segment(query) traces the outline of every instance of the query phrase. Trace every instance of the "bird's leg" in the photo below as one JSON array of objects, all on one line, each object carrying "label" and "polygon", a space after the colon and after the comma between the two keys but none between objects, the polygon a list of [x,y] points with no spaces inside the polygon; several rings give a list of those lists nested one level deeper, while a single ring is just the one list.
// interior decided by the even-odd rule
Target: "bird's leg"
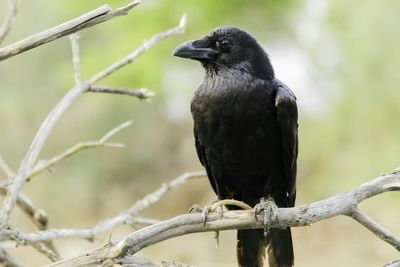
[{"label": "bird's leg", "polygon": [[272,222],[278,217],[278,208],[273,198],[272,197],[268,197],[268,199],[262,197],[257,205],[255,205],[254,210],[256,220],[258,220],[257,215],[259,215],[263,210],[264,214],[263,218],[264,228],[264,236],[266,236],[269,231],[271,223]]}]

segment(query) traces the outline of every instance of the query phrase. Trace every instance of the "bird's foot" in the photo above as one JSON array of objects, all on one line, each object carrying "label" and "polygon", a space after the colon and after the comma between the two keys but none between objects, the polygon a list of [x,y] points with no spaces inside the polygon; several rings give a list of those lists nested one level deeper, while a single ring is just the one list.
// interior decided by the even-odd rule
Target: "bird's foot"
[{"label": "bird's foot", "polygon": [[210,212],[215,212],[215,211],[220,214],[220,215],[222,219],[223,213],[223,204],[221,205],[217,204],[221,201],[215,200],[217,201],[215,201],[208,205],[203,208],[202,209],[199,205],[195,204],[189,209],[189,213],[195,212],[199,212],[203,214],[203,220],[204,218],[203,225],[204,227],[207,221],[208,217],[208,216]]},{"label": "bird's foot", "polygon": [[263,210],[264,214],[263,219],[264,227],[264,236],[266,236],[269,231],[271,222],[275,221],[278,216],[278,208],[274,201],[272,197],[270,197],[267,199],[263,197],[263,198],[260,199],[260,203],[256,204],[254,208],[254,212],[256,220],[258,220],[258,216]]},{"label": "bird's foot", "polygon": [[242,209],[252,209],[250,206],[243,202],[237,200],[231,199],[225,199],[223,200],[218,200],[213,202],[209,205],[208,205],[203,208],[196,204],[192,206],[189,210],[189,213],[194,212],[200,212],[203,214],[204,220],[204,225],[206,224],[208,217],[209,213],[217,211],[220,215],[222,219],[223,215],[223,206],[229,205],[238,207]]},{"label": "bird's foot", "polygon": [[[203,214],[204,221],[203,224],[204,227],[206,223],[210,212],[215,212],[215,211],[220,214],[220,218],[224,217],[223,216],[223,206],[229,205],[232,206],[236,206],[242,209],[252,209],[250,206],[243,202],[231,199],[225,199],[223,200],[217,200],[208,205],[203,208],[202,209],[199,205],[195,204],[189,209],[189,213],[194,212],[199,212]],[[216,241],[216,250],[218,250],[219,246],[219,231],[216,231],[214,237]]]}]

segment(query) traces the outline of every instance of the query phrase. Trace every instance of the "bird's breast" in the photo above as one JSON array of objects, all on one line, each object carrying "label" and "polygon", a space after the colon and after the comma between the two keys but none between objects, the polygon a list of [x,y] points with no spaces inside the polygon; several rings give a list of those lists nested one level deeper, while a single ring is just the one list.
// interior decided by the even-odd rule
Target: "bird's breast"
[{"label": "bird's breast", "polygon": [[205,147],[209,160],[219,163],[225,172],[237,175],[244,171],[248,176],[250,171],[256,173],[267,173],[268,165],[266,161],[273,162],[274,155],[277,155],[278,141],[276,114],[274,102],[274,90],[264,86],[250,87],[234,88],[224,87],[214,88],[199,88],[194,97],[192,103],[192,113],[194,121],[194,126],[198,136],[199,142]]}]

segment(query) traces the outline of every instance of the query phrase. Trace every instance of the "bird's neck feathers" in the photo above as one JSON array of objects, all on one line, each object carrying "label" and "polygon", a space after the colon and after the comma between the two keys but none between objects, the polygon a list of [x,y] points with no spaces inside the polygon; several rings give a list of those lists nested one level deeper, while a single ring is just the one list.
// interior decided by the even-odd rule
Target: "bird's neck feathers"
[{"label": "bird's neck feathers", "polygon": [[265,80],[273,80],[275,76],[273,68],[268,56],[261,47],[260,47],[256,53],[248,53],[245,59],[230,65],[220,64],[218,61],[208,62],[207,61],[201,62],[205,70],[206,74],[209,78],[217,76],[228,76],[245,74],[249,74],[260,79]]}]

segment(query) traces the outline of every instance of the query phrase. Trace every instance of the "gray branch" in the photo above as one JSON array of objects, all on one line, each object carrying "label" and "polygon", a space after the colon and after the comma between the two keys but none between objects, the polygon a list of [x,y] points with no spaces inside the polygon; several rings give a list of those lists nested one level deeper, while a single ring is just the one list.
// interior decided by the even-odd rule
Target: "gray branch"
[{"label": "gray branch", "polygon": [[106,86],[91,86],[88,92],[103,93],[126,95],[132,96],[141,99],[147,99],[154,96],[154,92],[151,91],[146,88],[137,89],[119,88],[114,88]]},{"label": "gray branch", "polygon": [[71,45],[72,53],[72,59],[74,74],[75,84],[80,84],[81,82],[80,60],[79,45],[79,35],[76,33],[69,35]]},{"label": "gray branch", "polygon": [[[210,213],[206,224],[202,223],[204,219],[202,214],[189,214],[181,215],[163,222],[143,228],[128,235],[118,242],[75,258],[58,262],[49,266],[77,266],[78,262],[82,266],[105,266],[98,263],[108,262],[108,266],[134,254],[146,247],[171,238],[187,234],[199,232],[228,230],[237,229],[249,229],[264,228],[264,222],[263,213],[259,214],[256,219],[252,210],[245,210],[241,211],[227,211],[222,214],[214,213]],[[279,208],[277,216],[267,216],[266,220],[269,226],[273,228],[280,228],[306,226],[340,215],[349,216],[355,219],[354,214],[360,214],[358,210],[358,204],[366,199],[385,192],[400,190],[397,185],[400,181],[400,171],[399,169],[389,174],[383,175],[350,191],[331,197],[327,199],[309,204],[291,208]],[[377,225],[373,222],[363,216],[356,215],[358,221],[377,236],[400,251],[400,239],[388,231]],[[37,238],[40,236],[36,235],[31,237]]]},{"label": "gray branch", "polygon": [[13,23],[17,14],[19,6],[21,2],[21,0],[9,0],[7,1],[8,5],[8,9],[6,15],[2,24],[0,27],[0,45],[2,42],[6,37],[10,31]]},{"label": "gray branch", "polygon": [[126,15],[129,11],[140,3],[140,0],[136,0],[125,6],[113,11],[109,5],[104,5],[98,8],[73,19],[51,28],[4,47],[0,49],[0,61],[1,61],[31,49],[70,34],[95,25],[119,16]]},{"label": "gray branch", "polygon": [[165,184],[162,184],[160,188],[142,198],[125,211],[114,217],[105,220],[91,228],[77,229],[51,229],[30,234],[23,233],[16,230],[6,230],[8,237],[28,242],[34,242],[70,238],[80,238],[93,240],[95,236],[105,232],[110,231],[114,228],[120,225],[127,224],[133,225],[137,224],[146,225],[151,225],[160,222],[157,220],[139,217],[137,215],[139,212],[158,202],[167,192],[180,186],[187,182],[188,180],[206,177],[205,171],[197,171],[193,172],[187,172],[175,178],[170,182]]}]

